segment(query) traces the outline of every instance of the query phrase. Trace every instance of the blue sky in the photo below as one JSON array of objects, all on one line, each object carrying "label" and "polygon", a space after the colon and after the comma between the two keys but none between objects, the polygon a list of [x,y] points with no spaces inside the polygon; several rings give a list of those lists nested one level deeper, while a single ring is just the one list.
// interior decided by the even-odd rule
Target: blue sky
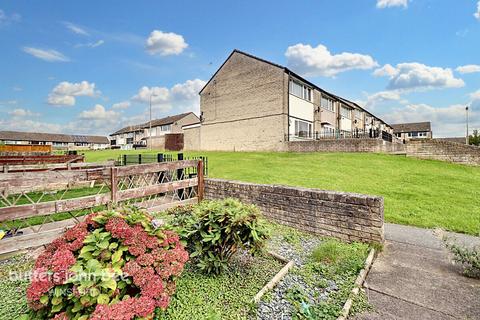
[{"label": "blue sky", "polygon": [[480,2],[476,0],[425,0],[247,1],[29,1],[15,0],[0,2],[0,129],[87,134],[107,134],[127,124],[137,123],[147,119],[149,98],[152,92],[155,118],[186,111],[199,111],[198,92],[232,50],[236,48],[289,67],[323,88],[362,104],[368,109],[392,123],[408,121],[432,121],[436,136],[464,136],[465,104],[471,104],[471,128],[480,128]]}]

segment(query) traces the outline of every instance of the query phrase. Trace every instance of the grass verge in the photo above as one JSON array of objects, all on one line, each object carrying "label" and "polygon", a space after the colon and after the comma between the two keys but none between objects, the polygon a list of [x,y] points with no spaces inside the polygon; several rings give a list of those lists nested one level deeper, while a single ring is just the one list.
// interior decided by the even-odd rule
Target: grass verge
[{"label": "grass verge", "polygon": [[[246,152],[193,152],[186,155],[208,155],[210,177],[238,180],[255,183],[276,184],[350,192],[382,196],[385,200],[385,218],[387,222],[430,228],[440,227],[447,230],[475,235],[480,235],[480,221],[479,217],[480,199],[477,192],[480,188],[480,168],[455,164],[432,160],[421,160],[399,156],[382,154],[352,153],[300,153]],[[105,150],[84,152],[88,162],[117,159],[120,154],[136,154],[140,151]],[[162,152],[141,150],[141,154]]]}]

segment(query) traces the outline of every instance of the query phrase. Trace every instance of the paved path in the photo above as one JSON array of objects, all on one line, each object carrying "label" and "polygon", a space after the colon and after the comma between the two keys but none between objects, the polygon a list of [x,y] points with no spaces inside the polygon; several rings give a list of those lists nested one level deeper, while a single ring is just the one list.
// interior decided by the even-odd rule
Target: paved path
[{"label": "paved path", "polygon": [[[389,224],[385,224],[386,244],[384,250],[375,261],[366,281],[367,293],[370,303],[374,305],[375,311],[370,313],[358,315],[354,318],[358,320],[373,319],[426,319],[444,320],[463,319],[480,319],[480,281],[462,276],[458,267],[452,264],[447,251],[432,230]],[[471,246],[480,244],[480,238],[458,234],[448,233],[448,237],[455,238],[458,243],[463,243]]]}]

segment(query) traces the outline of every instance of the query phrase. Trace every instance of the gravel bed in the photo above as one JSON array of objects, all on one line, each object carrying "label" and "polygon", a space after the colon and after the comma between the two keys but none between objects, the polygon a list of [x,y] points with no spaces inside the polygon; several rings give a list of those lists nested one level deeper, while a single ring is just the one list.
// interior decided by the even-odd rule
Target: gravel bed
[{"label": "gravel bed", "polygon": [[295,268],[302,268],[305,264],[312,250],[322,242],[321,239],[309,236],[302,237],[299,243],[293,245],[285,241],[283,236],[273,236],[269,243],[269,250],[273,251],[289,260],[293,260],[295,264],[294,268],[280,281],[274,289],[266,294],[258,304],[257,315],[257,319],[261,320],[282,319],[291,319],[295,308],[287,298],[288,291],[295,289],[301,290],[305,295],[309,304],[316,304],[323,300],[327,299],[330,292],[339,289],[334,281],[328,280],[326,288],[315,288],[305,282],[302,277],[294,272]]}]

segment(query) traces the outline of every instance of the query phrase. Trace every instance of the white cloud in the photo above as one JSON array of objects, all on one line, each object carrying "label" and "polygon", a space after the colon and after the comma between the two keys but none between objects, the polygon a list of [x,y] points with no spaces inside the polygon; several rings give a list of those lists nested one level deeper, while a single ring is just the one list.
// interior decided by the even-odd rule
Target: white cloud
[{"label": "white cloud", "polygon": [[19,86],[15,86],[11,88],[13,89],[11,90],[18,92],[23,91],[23,88]]},{"label": "white cloud", "polygon": [[47,101],[50,105],[61,106],[71,106],[75,105],[75,97],[80,96],[87,96],[92,97],[96,96],[101,93],[95,90],[95,84],[87,81],[83,81],[78,83],[72,83],[65,81],[58,84],[52,91],[49,95]]},{"label": "white cloud", "polygon": [[311,45],[297,44],[287,48],[285,55],[287,58],[288,65],[295,71],[304,75],[317,76],[325,76],[329,77],[337,75],[339,73],[351,70],[358,69],[364,70],[373,68],[379,65],[377,63],[371,56],[355,53],[344,52],[342,53],[332,55],[324,45],[320,44],[316,47],[312,47]]},{"label": "white cloud", "polygon": [[466,65],[457,67],[455,70],[460,73],[462,74],[475,73],[476,73],[480,72],[480,65],[476,65],[470,64],[472,65]]},{"label": "white cloud", "polygon": [[116,103],[112,105],[112,109],[115,110],[123,110],[129,108],[131,104],[129,101],[121,101],[123,102]]},{"label": "white cloud", "polygon": [[14,117],[24,117],[37,116],[40,114],[31,111],[27,109],[20,108],[16,108],[8,112],[8,114]]},{"label": "white cloud", "polygon": [[36,132],[59,133],[64,133],[63,126],[59,124],[49,123],[27,119],[15,119],[15,121],[11,121],[11,119],[5,119],[7,120],[0,119],[0,127],[4,130],[9,130],[18,131],[20,127],[23,131]]},{"label": "white cloud", "polygon": [[170,95],[169,89],[164,87],[152,87],[142,86],[136,95],[132,97],[132,100],[135,101],[149,104],[151,100],[152,105],[158,105],[167,103],[169,101]]},{"label": "white cloud", "polygon": [[[401,96],[399,92],[393,91],[382,91],[369,95],[367,98],[367,102],[366,100],[365,107],[368,109],[375,109],[378,105],[383,103],[386,102],[399,101],[401,100]],[[401,102],[404,103],[405,101]]]},{"label": "white cloud", "polygon": [[111,109],[109,110],[105,109],[105,107],[97,103],[93,108],[89,110],[85,110],[79,113],[78,120],[74,121],[68,125],[72,128],[82,128],[90,133],[102,134],[106,134],[110,133],[114,131],[120,127],[123,127],[126,119],[121,119],[121,113]]},{"label": "white cloud", "polygon": [[475,101],[480,101],[480,90],[477,90],[477,91],[470,94],[471,99]]},{"label": "white cloud", "polygon": [[20,22],[21,18],[22,17],[18,14],[14,13],[10,15],[6,14],[3,10],[0,9],[0,27],[9,25],[12,23],[16,22]]},{"label": "white cloud", "polygon": [[31,116],[39,116],[39,114],[27,110],[19,111],[20,110],[10,112],[11,117],[7,119],[0,118],[0,127],[4,130],[18,130],[18,128],[23,128],[22,130],[33,132],[61,133],[72,134],[92,134],[107,135],[120,127],[125,126],[128,122],[129,118],[122,118],[121,113],[111,110],[107,110],[101,105],[96,104],[92,109],[80,112],[76,118],[68,122],[54,123],[28,119]]},{"label": "white cloud", "polygon": [[[434,137],[452,136],[465,136],[465,105],[458,104],[445,107],[434,107],[427,104],[411,104],[402,108],[398,108],[383,115],[383,117],[387,122],[392,124],[397,123],[402,123],[428,121],[432,122]],[[470,109],[471,128],[480,128],[480,116],[479,109]]]},{"label": "white cloud", "polygon": [[151,31],[151,33],[146,42],[146,48],[147,52],[153,55],[158,54],[162,56],[173,55],[177,55],[181,53],[185,49],[189,46],[185,41],[182,35],[177,34],[169,32],[164,32],[157,30]]},{"label": "white cloud", "polygon": [[18,101],[16,100],[2,100],[4,101],[0,101],[0,106],[7,106],[18,105]]},{"label": "white cloud", "polygon": [[480,19],[480,1],[478,1],[477,6],[477,10],[474,14],[474,18],[475,16],[479,21]]},{"label": "white cloud", "polygon": [[79,26],[69,22],[64,22],[65,26],[71,31],[76,34],[85,36],[89,36],[89,33],[83,28]]},{"label": "white cloud", "polygon": [[84,47],[95,48],[100,46],[104,44],[106,42],[103,40],[99,40],[95,42],[82,43],[78,44],[75,45],[76,48]]},{"label": "white cloud", "polygon": [[206,82],[202,80],[198,79],[188,80],[184,83],[175,85],[171,88],[171,92],[174,100],[185,100],[189,101],[197,99],[199,95],[199,91],[205,86]]},{"label": "white cloud", "polygon": [[174,108],[178,111],[191,111],[199,113],[199,97],[198,93],[205,84],[205,81],[198,79],[193,80],[188,80],[183,83],[174,85],[172,88],[160,87],[147,87],[145,86],[139,89],[138,93],[132,97],[133,101],[149,104],[152,93],[155,95],[152,98],[152,105],[158,110],[165,112]]},{"label": "white cloud", "polygon": [[397,74],[397,69],[391,65],[389,64],[387,64],[382,67],[377,69],[373,72],[373,75],[378,77],[387,76],[393,77],[394,76]]},{"label": "white cloud", "polygon": [[455,77],[451,69],[447,68],[433,67],[418,63],[401,63],[394,67],[388,64],[374,71],[374,75],[379,76],[388,76],[390,79],[387,89],[392,90],[399,90],[403,91],[422,90],[445,88],[456,88],[463,87],[465,84],[463,80]]},{"label": "white cloud", "polygon": [[79,119],[86,120],[117,120],[120,115],[121,114],[117,112],[112,110],[106,110],[102,105],[98,104],[96,104],[91,110],[87,110],[83,111],[79,114]]},{"label": "white cloud", "polygon": [[391,7],[402,7],[407,8],[408,4],[408,0],[377,0],[377,2],[376,7],[381,9]]},{"label": "white cloud", "polygon": [[42,49],[30,47],[23,47],[23,51],[35,57],[45,61],[52,62],[65,62],[69,61],[69,58],[57,51],[52,49]]}]

